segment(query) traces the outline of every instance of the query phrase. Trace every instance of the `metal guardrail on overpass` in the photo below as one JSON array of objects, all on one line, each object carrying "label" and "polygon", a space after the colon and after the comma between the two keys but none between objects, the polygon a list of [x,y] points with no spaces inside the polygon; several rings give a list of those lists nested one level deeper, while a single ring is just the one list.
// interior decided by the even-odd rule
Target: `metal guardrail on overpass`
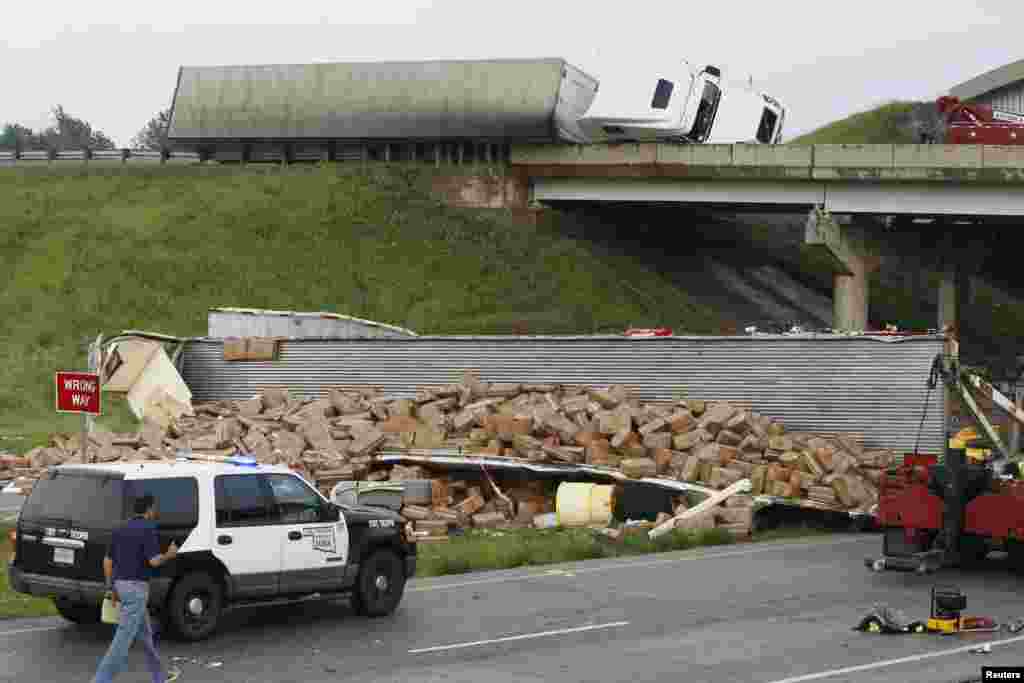
[{"label": "metal guardrail on overpass", "polygon": [[194,153],[172,152],[165,154],[159,151],[122,149],[124,150],[96,150],[92,151],[80,150],[57,151],[53,150],[28,150],[18,153],[11,151],[0,151],[0,166],[13,165],[30,165],[69,162],[93,163],[97,162],[106,163],[146,162],[151,163],[195,163],[200,160],[199,155]]},{"label": "metal guardrail on overpass", "polygon": [[437,167],[454,165],[493,168],[507,166],[510,145],[506,144],[443,142],[410,140],[403,142],[358,141],[334,143],[330,141],[300,145],[288,145],[271,143],[249,144],[212,142],[205,157],[196,152],[168,151],[166,155],[159,151],[113,150],[94,151],[76,150],[64,151],[46,150],[0,151],[0,166],[20,165],[29,166],[63,162],[130,162],[241,163],[276,164],[296,162],[390,162],[431,164]]}]

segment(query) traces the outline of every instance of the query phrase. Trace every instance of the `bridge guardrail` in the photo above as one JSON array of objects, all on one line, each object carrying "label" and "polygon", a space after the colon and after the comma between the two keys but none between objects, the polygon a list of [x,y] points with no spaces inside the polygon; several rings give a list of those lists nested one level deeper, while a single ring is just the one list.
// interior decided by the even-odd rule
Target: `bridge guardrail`
[{"label": "bridge guardrail", "polygon": [[0,165],[11,165],[30,162],[34,164],[61,162],[111,162],[126,163],[134,161],[139,162],[201,162],[200,156],[196,153],[184,152],[164,152],[152,150],[132,150],[128,149],[110,150],[26,150],[18,152],[8,150],[0,152]]}]

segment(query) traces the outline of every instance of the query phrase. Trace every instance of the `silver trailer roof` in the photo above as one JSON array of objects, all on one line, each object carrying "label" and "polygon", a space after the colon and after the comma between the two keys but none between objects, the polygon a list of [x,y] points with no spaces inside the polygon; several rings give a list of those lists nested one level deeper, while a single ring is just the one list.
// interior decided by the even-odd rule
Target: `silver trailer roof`
[{"label": "silver trailer roof", "polygon": [[451,139],[547,141],[583,141],[574,122],[589,106],[597,89],[597,80],[559,58],[459,61],[335,63],[296,65],[186,67],[180,68],[168,136],[171,142],[234,140],[317,140],[330,139],[424,140]]}]

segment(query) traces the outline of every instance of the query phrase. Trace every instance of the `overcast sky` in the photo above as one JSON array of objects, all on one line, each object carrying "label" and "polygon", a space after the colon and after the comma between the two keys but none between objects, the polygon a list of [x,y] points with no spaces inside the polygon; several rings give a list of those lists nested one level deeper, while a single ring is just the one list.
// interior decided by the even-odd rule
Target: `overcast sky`
[{"label": "overcast sky", "polygon": [[498,2],[455,0],[377,0],[372,2],[305,0],[290,3],[219,0],[177,0],[167,3],[51,0],[45,3],[9,2],[0,15],[0,122],[17,122],[37,130],[49,124],[49,109],[59,103],[124,146],[156,111],[169,106],[179,65],[200,65],[532,57],[563,57],[599,78],[616,76],[647,59],[679,59],[724,65],[731,74],[751,75],[759,87],[788,105],[786,138],[891,99],[933,99],[951,86],[992,68],[1020,59],[1024,4],[1016,1],[816,0],[613,1],[533,0]]}]

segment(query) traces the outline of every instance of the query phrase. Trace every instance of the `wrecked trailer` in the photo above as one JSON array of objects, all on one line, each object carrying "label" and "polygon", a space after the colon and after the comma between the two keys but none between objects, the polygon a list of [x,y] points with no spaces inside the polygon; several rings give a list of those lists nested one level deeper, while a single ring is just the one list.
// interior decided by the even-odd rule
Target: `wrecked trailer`
[{"label": "wrecked trailer", "polygon": [[[754,412],[747,401],[719,393],[715,400],[665,400],[666,383],[651,383],[651,379],[698,378],[709,368],[720,370],[715,347],[758,350],[751,340],[728,338],[698,345],[693,338],[430,338],[363,340],[282,339],[188,340],[131,331],[116,338],[104,367],[133,341],[150,350],[166,342],[190,392],[199,388],[193,380],[217,379],[214,396],[196,394],[195,412],[188,400],[177,402],[178,418],[160,420],[163,431],[142,438],[105,435],[95,455],[102,458],[165,457],[184,446],[224,456],[242,448],[269,462],[287,461],[307,470],[309,480],[361,480],[383,465],[378,454],[434,458],[434,463],[451,468],[458,451],[415,453],[412,447],[463,447],[462,453],[489,453],[494,461],[473,461],[470,468],[498,467],[537,476],[584,476],[634,487],[663,479],[660,487],[679,491],[720,490],[743,477],[751,478],[753,495],[764,495],[763,502],[864,513],[872,503],[869,475],[878,474],[891,452],[863,452],[858,442],[841,435],[824,439]],[[367,350],[344,374],[364,382],[332,382],[331,372],[310,374],[309,350],[330,351],[334,345]],[[468,373],[456,387],[426,381],[443,365],[470,361],[498,374],[513,371],[534,383],[482,382]],[[224,368],[198,373],[188,355],[191,345],[215,349]],[[378,390],[363,375],[375,350],[391,358],[377,377],[390,384]],[[33,464],[79,456],[62,440],[33,457]],[[253,383],[233,397],[223,382],[241,379],[254,370],[280,381]],[[165,408],[172,393],[159,383],[148,382],[144,405]],[[628,353],[622,363],[591,363],[592,353],[600,349],[610,357]],[[606,390],[592,387],[625,370],[630,378]],[[536,383],[562,376],[586,381],[576,385]],[[788,340],[768,340],[780,348],[807,349]],[[535,358],[544,356],[546,377],[536,375]],[[781,396],[784,408],[796,402],[795,390]],[[406,440],[441,426],[440,436]],[[682,359],[687,364],[686,372],[664,372]],[[293,391],[310,387],[309,378],[316,380],[317,393]],[[380,470],[372,481],[387,480],[391,474]],[[411,368],[421,371],[418,382],[409,381]],[[320,425],[308,423],[318,405]],[[166,351],[150,352],[153,357],[166,358]],[[898,344],[883,344],[875,348],[899,348]],[[743,385],[748,396],[758,387]],[[716,381],[732,379],[719,371]],[[755,368],[746,364],[748,379]]]}]

